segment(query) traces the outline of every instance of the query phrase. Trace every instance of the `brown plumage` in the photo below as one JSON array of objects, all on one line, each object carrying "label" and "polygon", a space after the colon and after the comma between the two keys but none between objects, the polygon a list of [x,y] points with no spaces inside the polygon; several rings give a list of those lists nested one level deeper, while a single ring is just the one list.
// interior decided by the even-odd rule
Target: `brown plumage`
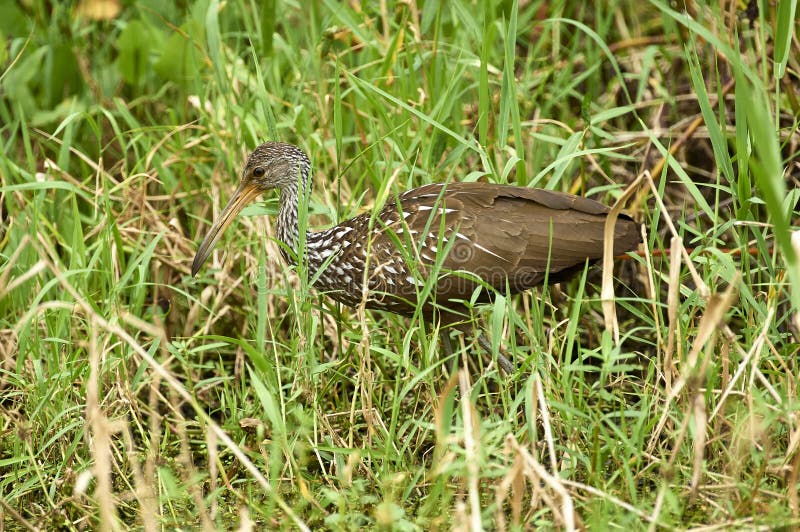
[{"label": "brown plumage", "polygon": [[[470,301],[476,289],[482,286],[477,301],[489,301],[495,291],[514,294],[547,281],[557,282],[602,257],[605,221],[609,207],[590,199],[548,190],[483,183],[430,184],[402,193],[376,213],[365,213],[326,230],[304,235],[310,280],[319,275],[314,287],[346,305],[356,306],[366,298],[366,307],[410,315],[418,308],[429,318],[438,313],[449,322],[467,309],[462,301]],[[244,206],[261,193],[275,188],[281,191],[276,237],[294,254],[281,249],[288,262],[295,262],[298,239],[298,211],[302,191],[310,191],[310,161],[300,149],[290,144],[268,142],[260,146],[248,157],[239,187],[201,245],[191,267],[194,276],[225,229]],[[634,250],[640,241],[638,224],[625,215],[619,215],[614,231],[614,254]],[[419,300],[431,275],[437,275],[432,293],[424,301]]]}]

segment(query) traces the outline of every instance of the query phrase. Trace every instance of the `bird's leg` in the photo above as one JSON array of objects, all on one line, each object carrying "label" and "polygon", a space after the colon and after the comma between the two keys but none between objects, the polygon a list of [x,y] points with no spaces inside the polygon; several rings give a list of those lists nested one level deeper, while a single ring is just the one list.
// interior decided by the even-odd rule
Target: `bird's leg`
[{"label": "bird's leg", "polygon": [[[469,335],[476,339],[483,350],[489,355],[490,359],[493,357],[492,347],[487,337],[484,327],[479,322],[476,326],[472,321],[460,322],[451,321],[450,324],[460,331],[462,334]],[[509,375],[513,373],[516,368],[502,352],[499,348],[497,355],[497,360],[498,366],[502,369],[505,374]],[[447,342],[451,338],[442,331],[443,336],[447,336]],[[450,345],[450,353],[452,353],[452,345]]]},{"label": "bird's leg", "polygon": [[[511,375],[514,371],[515,367],[503,354],[500,349],[498,349],[497,358],[498,365],[507,375]],[[481,327],[481,331],[477,331],[477,341],[490,357],[493,357],[492,347],[485,334],[485,332]]]},{"label": "bird's leg", "polygon": [[449,328],[442,328],[440,332],[440,336],[445,357],[446,358],[452,358],[452,363],[450,368],[451,376],[459,371],[459,357],[454,355],[455,351]]}]

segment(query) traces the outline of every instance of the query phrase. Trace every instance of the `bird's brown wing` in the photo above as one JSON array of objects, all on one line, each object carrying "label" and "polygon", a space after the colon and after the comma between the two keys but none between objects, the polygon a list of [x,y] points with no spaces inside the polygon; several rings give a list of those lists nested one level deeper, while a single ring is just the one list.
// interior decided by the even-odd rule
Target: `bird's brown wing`
[{"label": "bird's brown wing", "polygon": [[[399,201],[408,239],[413,241],[413,254],[423,266],[429,267],[435,263],[438,253],[448,252],[441,264],[443,272],[468,272],[502,292],[508,287],[515,293],[543,282],[549,267],[548,279],[552,282],[565,278],[584,266],[587,260],[594,261],[602,257],[605,221],[609,208],[593,200],[553,191],[513,186],[469,183],[453,183],[446,185],[428,185],[401,194]],[[478,284],[468,276],[451,273],[439,277],[436,299],[468,299]],[[614,251],[619,254],[634,249],[640,241],[637,223],[622,214],[616,222]],[[395,216],[391,227],[397,227],[400,222]]]}]

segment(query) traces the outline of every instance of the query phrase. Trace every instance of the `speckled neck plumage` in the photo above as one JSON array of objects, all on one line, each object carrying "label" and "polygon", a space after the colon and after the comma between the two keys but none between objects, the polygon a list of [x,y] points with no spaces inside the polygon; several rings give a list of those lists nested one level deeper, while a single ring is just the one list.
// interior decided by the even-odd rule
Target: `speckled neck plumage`
[{"label": "speckled neck plumage", "polygon": [[[299,212],[301,199],[307,206],[307,200],[310,194],[312,186],[310,174],[310,161],[302,151],[298,150],[300,154],[297,169],[298,178],[281,189],[280,196],[279,210],[277,219],[276,232],[277,238],[285,245],[281,247],[281,253],[286,262],[292,265],[296,264],[296,255],[299,245]],[[301,182],[305,193],[305,198],[301,198],[300,187]],[[313,233],[306,231],[306,242]]]}]

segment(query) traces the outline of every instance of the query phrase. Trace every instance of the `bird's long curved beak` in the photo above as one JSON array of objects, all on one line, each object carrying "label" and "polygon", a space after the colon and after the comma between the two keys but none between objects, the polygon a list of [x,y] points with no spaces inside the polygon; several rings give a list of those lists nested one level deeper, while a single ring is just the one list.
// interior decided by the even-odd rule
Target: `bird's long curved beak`
[{"label": "bird's long curved beak", "polygon": [[214,223],[200,246],[193,260],[191,273],[194,277],[198,272],[200,268],[208,258],[225,230],[236,217],[238,213],[254,199],[261,191],[259,187],[253,182],[249,182],[240,184],[221,214]]}]

